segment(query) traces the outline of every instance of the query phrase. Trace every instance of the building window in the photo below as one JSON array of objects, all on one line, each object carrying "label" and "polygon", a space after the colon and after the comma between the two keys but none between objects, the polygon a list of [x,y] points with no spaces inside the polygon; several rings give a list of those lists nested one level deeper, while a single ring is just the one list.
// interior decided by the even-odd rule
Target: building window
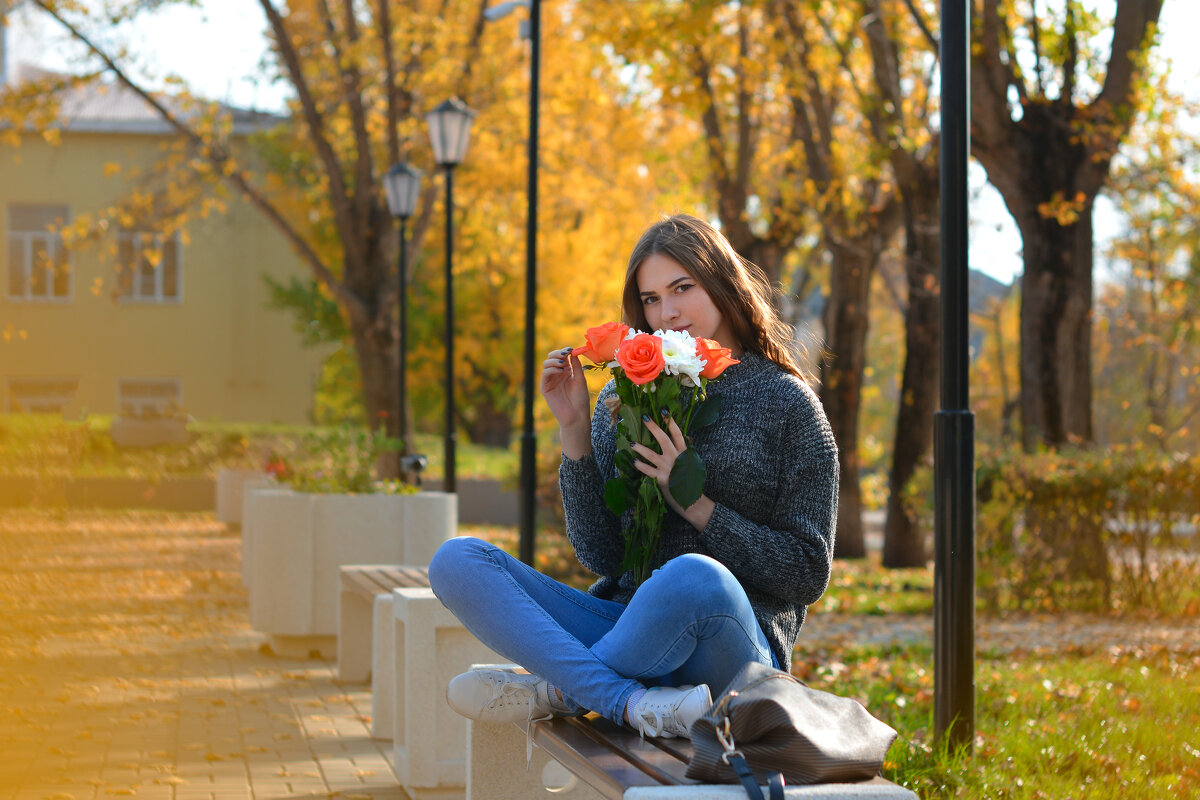
[{"label": "building window", "polygon": [[126,378],[118,380],[118,409],[121,416],[141,418],[172,415],[178,411],[182,402],[181,382],[177,379],[147,378]]},{"label": "building window", "polygon": [[181,244],[178,236],[165,236],[151,232],[122,230],[118,234],[119,294],[122,300],[133,302],[174,303],[181,301],[182,285]]},{"label": "building window", "polygon": [[78,391],[78,378],[28,377],[14,377],[7,380],[6,403],[6,410],[11,413],[54,413],[61,414],[66,406],[74,400]]},{"label": "building window", "polygon": [[8,244],[8,270],[7,291],[10,300],[29,301],[68,301],[72,292],[72,278],[69,260],[57,229],[68,221],[68,208],[64,205],[17,205],[9,205]]}]

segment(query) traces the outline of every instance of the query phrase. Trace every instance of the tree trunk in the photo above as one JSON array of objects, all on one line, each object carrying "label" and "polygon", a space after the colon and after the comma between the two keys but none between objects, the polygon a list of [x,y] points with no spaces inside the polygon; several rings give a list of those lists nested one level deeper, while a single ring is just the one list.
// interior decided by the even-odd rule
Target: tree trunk
[{"label": "tree trunk", "polygon": [[1056,447],[1072,442],[1089,443],[1094,439],[1091,406],[1091,326],[1093,238],[1093,196],[1086,197],[1073,224],[1062,225],[1057,218],[1039,213],[1034,203],[1029,202],[1017,218],[1025,247],[1020,326],[1020,400],[1023,446],[1028,451],[1040,443]]},{"label": "tree trunk", "polygon": [[762,269],[771,286],[781,286],[784,250],[777,241],[754,237],[746,242],[742,247],[735,247],[739,254]]},{"label": "tree trunk", "polygon": [[826,352],[821,364],[820,397],[838,446],[839,472],[839,495],[834,556],[840,558],[863,558],[866,554],[862,523],[862,507],[857,446],[863,372],[865,365],[865,346],[868,324],[870,280],[879,250],[833,242],[828,246],[832,256],[829,298],[825,313]]},{"label": "tree trunk", "polygon": [[471,442],[480,445],[498,448],[508,448],[511,443],[514,425],[512,408],[498,408],[490,403],[477,401],[471,410],[471,415],[463,417],[463,426]]},{"label": "tree trunk", "polygon": [[924,534],[916,517],[906,505],[904,499],[909,481],[928,453],[931,443],[937,390],[940,343],[940,273],[939,178],[936,170],[922,169],[914,185],[902,188],[905,231],[905,257],[908,294],[906,318],[906,352],[893,446],[883,550],[883,566],[888,567],[925,566],[927,559]]},{"label": "tree trunk", "polygon": [[[394,336],[377,336],[378,330],[391,331],[396,326],[368,324],[348,315],[356,359],[361,377],[364,407],[369,427],[374,430],[384,429],[389,437],[399,438],[401,414],[405,412],[399,408],[398,365],[397,361],[398,351]],[[375,465],[380,479],[400,478],[400,459],[404,452],[384,453]]]}]

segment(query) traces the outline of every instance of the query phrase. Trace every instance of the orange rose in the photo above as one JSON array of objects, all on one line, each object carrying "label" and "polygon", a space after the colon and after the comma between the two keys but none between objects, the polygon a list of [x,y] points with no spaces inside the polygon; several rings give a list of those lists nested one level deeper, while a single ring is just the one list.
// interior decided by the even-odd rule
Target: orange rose
[{"label": "orange rose", "polygon": [[618,349],[628,333],[629,327],[623,323],[609,322],[599,326],[590,328],[585,332],[586,344],[580,347],[573,348],[572,354],[582,358],[587,358],[598,364],[606,364],[612,361]]},{"label": "orange rose", "polygon": [[721,375],[726,368],[734,364],[740,363],[738,360],[731,358],[731,349],[723,347],[716,340],[701,338],[697,338],[697,355],[707,363],[700,373],[701,377],[708,379],[714,379]]},{"label": "orange rose", "polygon": [[643,385],[652,381],[661,373],[665,366],[665,361],[662,349],[662,341],[659,337],[646,333],[642,333],[622,342],[615,355],[615,359],[624,370],[627,377],[636,385]]}]

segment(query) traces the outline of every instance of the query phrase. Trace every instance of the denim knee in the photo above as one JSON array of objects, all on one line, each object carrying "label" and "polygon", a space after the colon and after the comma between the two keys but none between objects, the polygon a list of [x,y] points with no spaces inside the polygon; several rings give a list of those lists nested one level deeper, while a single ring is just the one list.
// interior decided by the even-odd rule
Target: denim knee
[{"label": "denim knee", "polygon": [[447,540],[441,544],[431,560],[429,567],[430,588],[445,605],[455,587],[464,585],[463,575],[474,561],[472,556],[481,552],[488,543],[474,537],[462,536]]},{"label": "denim knee", "polygon": [[676,557],[663,564],[658,571],[673,584],[680,582],[695,582],[709,587],[727,586],[740,588],[740,585],[729,569],[712,557],[697,553],[688,553]]}]

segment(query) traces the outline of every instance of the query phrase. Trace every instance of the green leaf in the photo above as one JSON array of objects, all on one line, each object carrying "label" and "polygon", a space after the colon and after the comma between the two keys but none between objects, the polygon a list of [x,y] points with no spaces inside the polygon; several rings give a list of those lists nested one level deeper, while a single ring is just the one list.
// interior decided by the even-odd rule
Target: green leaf
[{"label": "green leaf", "polygon": [[626,433],[629,438],[634,441],[641,441],[644,431],[644,427],[641,418],[641,413],[639,409],[631,404],[622,404],[619,410],[620,417]]},{"label": "green leaf", "polygon": [[620,478],[614,478],[608,480],[605,484],[604,498],[606,506],[613,514],[620,516],[635,504],[635,498],[634,491],[628,482]]},{"label": "green leaf", "polygon": [[643,508],[649,508],[656,504],[661,505],[662,499],[661,493],[658,488],[656,480],[652,477],[644,475],[638,490],[639,499]]},{"label": "green leaf", "polygon": [[680,391],[680,385],[677,379],[667,378],[662,381],[657,393],[657,399],[660,406],[664,406],[677,397]]},{"label": "green leaf", "polygon": [[698,405],[691,418],[689,429],[696,430],[712,424],[717,421],[721,407],[721,400],[720,396],[711,396]]},{"label": "green leaf", "polygon": [[671,494],[679,505],[685,509],[697,501],[703,492],[705,477],[705,468],[702,460],[694,449],[689,448],[681,453],[676,459],[672,468],[669,480],[669,486]]},{"label": "green leaf", "polygon": [[628,441],[626,441],[626,449],[618,449],[614,457],[614,462],[619,474],[626,479],[633,479],[641,476],[641,473],[634,467],[635,457],[631,450],[628,449]]}]

